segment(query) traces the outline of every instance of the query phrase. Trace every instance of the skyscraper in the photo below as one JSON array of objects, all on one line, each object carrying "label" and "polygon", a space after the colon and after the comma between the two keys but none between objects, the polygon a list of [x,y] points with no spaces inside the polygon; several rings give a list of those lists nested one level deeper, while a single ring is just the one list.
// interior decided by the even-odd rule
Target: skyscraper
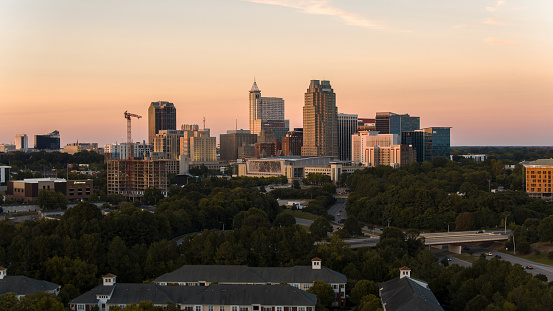
[{"label": "skyscraper", "polygon": [[272,130],[277,137],[277,141],[281,142],[281,138],[284,137],[289,130],[289,120],[285,120],[284,105],[284,101],[282,98],[274,97],[261,97],[261,92],[256,83],[255,80],[249,92],[249,123],[250,133],[253,134],[260,135],[262,130]]},{"label": "skyscraper", "polygon": [[338,129],[338,138],[339,154],[340,160],[347,161],[352,161],[352,156],[351,152],[352,150],[352,135],[357,132],[358,120],[358,114],[346,114],[340,113],[337,115]]},{"label": "skyscraper", "polygon": [[157,102],[152,102],[148,110],[148,140],[149,144],[153,144],[155,136],[159,133],[160,130],[176,130],[176,109],[173,104],[165,101],[159,101]]},{"label": "skyscraper", "polygon": [[391,112],[377,112],[376,117],[376,131],[379,131],[380,134],[392,134],[401,135],[402,132],[407,131],[414,131],[420,129],[420,117],[412,117],[408,114],[398,114]]},{"label": "skyscraper", "polygon": [[59,131],[56,130],[48,134],[40,135],[35,135],[34,138],[34,149],[39,150],[60,150],[60,136]]},{"label": "skyscraper", "polygon": [[15,140],[16,150],[22,151],[23,152],[27,152],[28,150],[28,136],[25,134],[19,134],[15,136]]},{"label": "skyscraper", "polygon": [[426,161],[431,161],[437,157],[443,157],[449,160],[450,154],[450,131],[451,127],[429,127],[423,129],[426,134],[427,139],[429,139],[431,147],[431,156],[425,158]]},{"label": "skyscraper", "polygon": [[329,81],[311,80],[309,87],[305,95],[305,104],[303,108],[303,137],[302,156],[339,156],[338,143],[338,129],[336,99],[335,95]]}]

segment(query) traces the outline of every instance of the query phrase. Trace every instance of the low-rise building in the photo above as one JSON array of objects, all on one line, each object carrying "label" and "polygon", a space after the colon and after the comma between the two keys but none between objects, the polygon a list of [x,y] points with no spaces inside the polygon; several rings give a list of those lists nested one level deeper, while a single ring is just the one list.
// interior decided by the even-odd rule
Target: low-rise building
[{"label": "low-rise building", "polygon": [[443,311],[443,309],[426,282],[410,277],[411,268],[403,267],[400,270],[400,277],[379,284],[379,292],[382,302],[382,309],[385,311],[405,311],[409,310],[430,311]]},{"label": "low-rise building", "polygon": [[41,280],[38,280],[24,276],[11,276],[7,275],[7,269],[3,267],[0,267],[0,295],[7,293],[15,293],[16,297],[20,299],[26,295],[34,293],[40,291],[57,295],[59,293],[61,286],[53,283]]},{"label": "low-rise building", "polygon": [[109,274],[103,277],[103,284],[98,286],[73,300],[69,304],[72,311],[89,311],[97,305],[100,311],[109,311],[111,307],[124,307],[131,304],[137,304],[141,301],[151,301],[154,306],[167,307],[168,303],[174,303],[179,310],[194,311],[314,311],[317,299],[315,295],[303,291],[287,285],[278,285],[274,286],[258,285],[215,284],[201,287],[183,286],[164,286],[157,284],[136,284],[116,283],[116,275]]},{"label": "low-rise building", "polygon": [[169,285],[194,286],[209,286],[214,283],[223,284],[247,284],[270,285],[278,285],[284,282],[298,289],[306,290],[312,287],[315,281],[319,280],[331,285],[335,293],[335,305],[343,305],[346,298],[345,286],[348,278],[344,275],[331,269],[322,266],[322,260],[315,257],[312,261],[312,266],[276,267],[250,267],[243,265],[185,265],[174,271],[163,275],[155,279],[154,283],[165,286]]},{"label": "low-rise building", "polygon": [[37,200],[40,191],[55,191],[64,194],[68,200],[87,200],[92,192],[93,186],[93,179],[79,180],[68,180],[61,178],[32,178],[34,179],[14,180],[8,182],[7,192],[9,199],[20,200],[24,202],[33,202]]}]

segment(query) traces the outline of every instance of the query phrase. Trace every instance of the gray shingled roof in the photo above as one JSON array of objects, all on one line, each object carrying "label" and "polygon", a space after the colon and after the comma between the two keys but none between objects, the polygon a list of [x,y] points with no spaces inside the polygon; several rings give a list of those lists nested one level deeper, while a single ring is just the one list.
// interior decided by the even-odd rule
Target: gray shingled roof
[{"label": "gray shingled roof", "polygon": [[2,279],[0,279],[0,295],[5,293],[12,292],[18,295],[24,295],[31,294],[38,291],[54,291],[61,286],[47,281],[33,279],[25,276],[6,276]]},{"label": "gray shingled roof", "polygon": [[528,163],[524,163],[526,164],[533,165],[553,165],[553,159],[537,159],[539,160],[532,161]]},{"label": "gray shingled roof", "polygon": [[396,278],[386,282],[379,284],[381,298],[382,302],[385,306],[387,311],[433,311],[438,310],[443,311],[443,309],[430,289],[422,284],[427,284],[422,281],[407,277],[402,278]]},{"label": "gray shingled roof", "polygon": [[328,268],[324,267],[320,269],[313,269],[309,266],[281,267],[254,267],[230,265],[185,265],[174,271],[163,275],[153,281],[157,283],[162,282],[170,283],[189,282],[196,282],[200,281],[226,283],[278,283],[282,282],[293,283],[311,283],[317,280],[323,281],[327,283],[347,283],[347,277],[342,274]]},{"label": "gray shingled roof", "polygon": [[218,305],[252,305],[250,304],[293,306],[316,306],[316,296],[288,285],[226,285],[216,284],[208,286],[162,286],[155,284],[135,284],[117,283],[112,286],[105,286],[101,285],[71,301],[70,304],[93,304],[97,303],[96,295],[113,290],[111,298],[107,303],[111,305],[138,303],[142,301],[151,301],[155,304],[165,304],[169,302],[185,305],[209,304]]}]

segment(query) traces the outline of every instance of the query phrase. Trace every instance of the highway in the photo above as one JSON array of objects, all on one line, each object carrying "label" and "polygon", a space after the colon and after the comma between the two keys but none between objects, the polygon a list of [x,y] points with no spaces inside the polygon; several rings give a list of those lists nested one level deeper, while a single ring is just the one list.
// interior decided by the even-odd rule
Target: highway
[{"label": "highway", "polygon": [[337,200],[335,204],[328,210],[328,214],[335,217],[335,222],[340,223],[341,220],[345,220],[347,218],[345,208],[346,198],[337,198]]}]

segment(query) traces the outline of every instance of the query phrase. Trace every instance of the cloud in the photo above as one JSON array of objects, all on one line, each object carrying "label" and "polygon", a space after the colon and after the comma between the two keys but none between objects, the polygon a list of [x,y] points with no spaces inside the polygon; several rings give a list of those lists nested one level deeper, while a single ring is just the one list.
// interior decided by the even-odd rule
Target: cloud
[{"label": "cloud", "polygon": [[465,28],[469,26],[466,24],[458,24],[460,25],[455,25],[451,27],[456,29],[460,28]]},{"label": "cloud", "polygon": [[498,18],[486,18],[483,22],[484,24],[491,25],[502,26],[507,24],[503,22]]},{"label": "cloud", "polygon": [[272,5],[293,8],[299,10],[304,13],[316,15],[322,15],[331,16],[337,18],[347,25],[356,26],[373,29],[388,29],[388,26],[382,24],[376,21],[369,20],[357,14],[345,11],[331,5],[329,0],[242,0],[248,2]]},{"label": "cloud", "polygon": [[517,45],[521,43],[518,41],[509,41],[496,38],[492,37],[489,37],[484,40],[484,41],[489,44],[492,45]]},{"label": "cloud", "polygon": [[497,1],[495,6],[490,7],[486,7],[486,11],[490,12],[494,12],[498,10],[501,6],[505,6],[506,4],[506,2],[504,1],[498,0],[500,1]]}]

